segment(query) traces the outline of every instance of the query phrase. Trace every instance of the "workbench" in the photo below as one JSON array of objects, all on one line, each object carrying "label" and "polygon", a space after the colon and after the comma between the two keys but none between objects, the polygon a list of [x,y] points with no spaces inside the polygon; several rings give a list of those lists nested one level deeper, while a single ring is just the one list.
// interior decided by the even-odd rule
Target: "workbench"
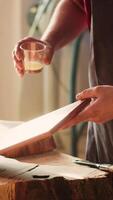
[{"label": "workbench", "polygon": [[[53,144],[51,145],[46,145],[50,147],[43,150],[45,151],[39,153],[37,148],[35,149],[31,143],[32,151],[29,151],[30,145],[26,147],[27,153],[31,154],[31,155],[22,156],[15,159],[9,158],[3,157],[5,156],[0,156],[0,200],[113,200],[113,174],[96,169],[85,166],[78,165],[74,163],[75,157],[61,153],[55,147],[52,136],[50,137],[48,142],[47,140],[47,144]],[[43,144],[44,140],[41,144],[41,149],[43,149]],[[24,150],[24,155],[25,155],[25,148]]]},{"label": "workbench", "polygon": [[[0,157],[0,165],[2,169],[0,167],[0,200],[101,200],[99,199],[106,200],[113,200],[113,177],[111,173],[110,174],[106,172],[84,166],[81,166],[74,163],[74,157],[61,153],[54,149],[53,151],[45,153],[41,155],[35,155],[19,158],[20,162],[14,159],[4,158]],[[3,162],[7,166],[4,171],[4,169]],[[3,159],[2,166],[1,163],[1,159]]]}]

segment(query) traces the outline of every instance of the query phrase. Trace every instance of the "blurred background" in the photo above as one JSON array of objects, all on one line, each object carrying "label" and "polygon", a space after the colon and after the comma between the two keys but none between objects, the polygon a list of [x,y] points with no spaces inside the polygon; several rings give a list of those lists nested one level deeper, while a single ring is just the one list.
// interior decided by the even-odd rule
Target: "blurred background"
[{"label": "blurred background", "polygon": [[[88,87],[88,71],[89,49],[89,35],[88,31],[87,31],[81,35],[74,41],[59,51],[55,55],[52,63],[50,67],[45,67],[41,73],[31,75],[27,74],[22,78],[19,77],[15,71],[13,64],[12,57],[12,51],[17,41],[26,36],[33,36],[38,38],[42,35],[48,24],[52,14],[59,0],[10,0],[6,2],[2,0],[0,2],[0,46],[1,44],[0,53],[0,67],[1,71],[0,76],[0,120],[17,121],[26,121],[66,105],[74,101],[74,97],[76,93]],[[63,152],[79,156],[84,158],[84,151],[86,139],[86,134],[87,124],[81,124],[71,129],[67,129],[61,132],[55,134],[55,138],[58,148]]]}]

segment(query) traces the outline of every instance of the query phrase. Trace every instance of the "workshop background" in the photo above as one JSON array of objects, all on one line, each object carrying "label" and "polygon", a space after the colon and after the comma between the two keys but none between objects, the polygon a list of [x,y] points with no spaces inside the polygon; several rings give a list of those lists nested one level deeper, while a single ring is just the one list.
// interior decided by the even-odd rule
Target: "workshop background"
[{"label": "workshop background", "polygon": [[[88,30],[84,33],[74,41],[62,49],[58,51],[54,57],[53,61],[51,66],[45,67],[41,73],[31,75],[27,74],[22,78],[19,77],[16,72],[13,65],[12,55],[12,51],[17,41],[26,36],[34,36],[40,38],[44,31],[59,0],[11,0],[7,1],[1,0],[0,3],[0,49],[0,114],[0,120],[17,121],[26,121],[39,116],[43,114],[59,108],[68,104],[74,101],[73,96],[78,92],[88,87],[88,71],[89,49],[89,35]],[[77,155],[83,157],[84,153],[84,147],[86,138],[86,134],[87,124],[81,124],[78,128],[76,127],[72,129],[67,129],[59,133],[55,133],[55,139],[60,150],[66,153]],[[83,138],[78,142],[81,137]]]}]

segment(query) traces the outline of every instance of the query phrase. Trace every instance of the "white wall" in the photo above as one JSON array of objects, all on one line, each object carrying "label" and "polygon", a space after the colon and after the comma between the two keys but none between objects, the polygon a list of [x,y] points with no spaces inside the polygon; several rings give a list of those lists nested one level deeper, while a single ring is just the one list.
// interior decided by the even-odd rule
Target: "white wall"
[{"label": "white wall", "polygon": [[[18,2],[13,0],[7,1],[7,3],[3,0],[1,0],[0,3],[0,19],[1,17],[0,24],[0,47],[1,45],[0,52],[0,67],[1,71],[0,76],[0,119],[11,119],[16,117],[18,111],[17,102],[17,98],[19,90],[19,80],[17,76],[15,76],[15,72],[13,66],[11,57],[11,53],[15,42],[16,42],[20,35],[19,26],[19,14],[20,4],[18,0]],[[19,10],[14,10],[15,7],[19,8],[17,9]]]},{"label": "white wall", "polygon": [[[28,33],[28,28],[26,18],[27,13],[29,8],[31,4],[38,1],[34,0],[36,1],[30,0],[11,0],[7,1],[1,0],[0,3],[0,43],[1,48],[0,49],[0,67],[1,71],[0,76],[0,119],[15,120],[23,120],[31,117],[37,115],[42,112],[42,95],[40,91],[42,91],[41,83],[42,75],[30,76],[26,76],[22,79],[16,74],[14,68],[11,55],[12,50],[17,41]],[[35,94],[36,92],[35,97],[34,96],[34,92]]]}]

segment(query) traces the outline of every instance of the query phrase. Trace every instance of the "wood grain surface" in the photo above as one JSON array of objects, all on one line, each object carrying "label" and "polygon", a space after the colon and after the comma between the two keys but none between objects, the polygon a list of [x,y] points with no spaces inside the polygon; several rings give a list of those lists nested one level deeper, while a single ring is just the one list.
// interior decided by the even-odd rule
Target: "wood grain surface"
[{"label": "wood grain surface", "polygon": [[78,101],[61,108],[52,112],[46,114],[42,116],[21,124],[16,127],[9,129],[11,130],[5,131],[3,136],[1,136],[0,143],[0,154],[3,155],[10,157],[15,157],[25,155],[27,154],[40,153],[52,150],[55,146],[52,135],[57,131],[69,120],[74,117],[85,107],[89,104],[89,100],[84,100],[86,101]]},{"label": "wood grain surface", "polygon": [[61,153],[56,150],[49,152],[42,155],[37,155],[26,157],[20,158],[21,162],[11,159],[5,158],[1,156],[0,159],[0,200],[101,200],[99,199],[106,200],[113,200],[113,178],[112,173],[109,173],[85,166],[81,166],[74,163],[75,158],[71,156],[67,155]]}]

